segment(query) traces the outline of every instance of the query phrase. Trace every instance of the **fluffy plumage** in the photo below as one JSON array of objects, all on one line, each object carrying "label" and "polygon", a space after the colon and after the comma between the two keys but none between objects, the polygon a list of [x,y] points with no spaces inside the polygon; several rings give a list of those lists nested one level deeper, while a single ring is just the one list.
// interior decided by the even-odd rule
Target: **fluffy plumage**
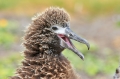
[{"label": "fluffy plumage", "polygon": [[72,68],[69,61],[63,56],[61,52],[62,52],[64,48],[61,46],[60,45],[60,40],[56,35],[56,34],[50,31],[49,28],[53,25],[61,25],[61,27],[67,23],[69,23],[70,19],[69,16],[65,10],[58,8],[50,7],[52,8],[49,8],[42,13],[40,14],[36,14],[38,15],[34,17],[32,22],[27,29],[25,33],[24,40],[23,45],[24,43],[25,48],[26,48],[23,53],[24,53],[24,61],[22,61],[22,66],[17,69],[16,74],[15,76],[11,77],[11,79],[77,79],[77,77],[72,69]]}]

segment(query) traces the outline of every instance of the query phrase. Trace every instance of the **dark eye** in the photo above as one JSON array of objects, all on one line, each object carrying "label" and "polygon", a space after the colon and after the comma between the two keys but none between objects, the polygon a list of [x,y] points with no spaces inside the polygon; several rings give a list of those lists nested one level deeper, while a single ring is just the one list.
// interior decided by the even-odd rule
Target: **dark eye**
[{"label": "dark eye", "polygon": [[70,33],[69,35],[72,36],[74,35]]},{"label": "dark eye", "polygon": [[52,27],[53,30],[58,30],[58,28],[56,27]]}]

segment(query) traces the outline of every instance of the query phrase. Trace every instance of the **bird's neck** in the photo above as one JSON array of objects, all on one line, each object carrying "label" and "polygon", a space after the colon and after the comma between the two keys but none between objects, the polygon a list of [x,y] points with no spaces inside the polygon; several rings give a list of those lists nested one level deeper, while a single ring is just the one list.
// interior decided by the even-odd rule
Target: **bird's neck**
[{"label": "bird's neck", "polygon": [[[52,75],[57,75],[53,77],[55,78],[68,79],[74,79],[69,77],[70,73],[72,76],[70,77],[74,77],[73,73],[72,68],[69,61],[61,54],[57,55],[59,54],[54,55],[49,53],[50,54],[43,52],[45,53],[39,53],[38,55],[32,56],[33,57],[27,55],[25,56],[25,60],[23,61],[23,65],[22,69],[23,69],[19,74],[23,74],[21,72],[24,71],[28,71],[32,70],[34,71],[30,73],[34,74],[33,73],[38,75],[42,77],[40,78],[43,78],[47,76],[49,78],[47,79],[52,79],[50,78],[54,76]],[[23,70],[26,68],[28,70]]]},{"label": "bird's neck", "polygon": [[[25,61],[24,59],[22,68],[18,69],[20,72],[17,73],[22,74],[23,71],[28,72],[32,74],[36,74],[40,76],[42,78],[46,77],[47,75],[48,79],[52,79],[50,78],[54,76],[52,75],[57,75],[53,77],[55,78],[54,79],[58,78],[65,79],[76,79],[73,71],[69,61],[62,55],[61,51],[57,51],[57,49],[50,48],[47,44],[44,44],[40,47],[39,48],[38,46],[39,50],[34,50],[38,48],[37,47],[37,46],[32,47],[31,49],[27,48],[24,52],[25,56]],[[33,72],[29,72],[29,71],[33,70]],[[21,69],[23,70],[20,70]]]}]

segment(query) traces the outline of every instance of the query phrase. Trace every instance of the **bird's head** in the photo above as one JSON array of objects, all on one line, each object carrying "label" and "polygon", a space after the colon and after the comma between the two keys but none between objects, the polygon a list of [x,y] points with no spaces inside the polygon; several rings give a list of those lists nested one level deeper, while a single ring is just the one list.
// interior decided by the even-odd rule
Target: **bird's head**
[{"label": "bird's head", "polygon": [[[70,22],[69,24],[70,19],[68,14],[64,9],[52,7],[50,8],[49,8],[42,13],[37,15],[37,16],[33,18],[33,21],[34,27],[32,26],[34,31],[34,29],[37,29],[39,31],[41,29],[40,35],[43,40],[42,39],[41,43],[48,43],[50,47],[49,48],[49,49],[58,50],[68,49],[72,51],[76,54],[82,59],[84,59],[84,58],[83,54],[76,49],[71,40],[71,39],[87,45],[87,46],[89,50],[90,46],[88,42],[86,42],[88,41],[84,39],[73,32],[70,28]],[[43,39],[42,37],[43,34]]]}]

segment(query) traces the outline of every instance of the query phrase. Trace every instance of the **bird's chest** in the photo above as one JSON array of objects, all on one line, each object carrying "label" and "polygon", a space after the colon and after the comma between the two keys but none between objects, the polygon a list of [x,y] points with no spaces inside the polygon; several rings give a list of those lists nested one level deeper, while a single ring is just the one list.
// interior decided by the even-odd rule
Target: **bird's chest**
[{"label": "bird's chest", "polygon": [[52,57],[48,60],[46,60],[46,63],[42,65],[41,69],[39,73],[42,73],[39,75],[42,75],[40,76],[44,78],[42,79],[77,79],[77,77],[74,72],[71,66],[69,61],[63,56],[58,56],[60,57],[53,57],[52,59]]},{"label": "bird's chest", "polygon": [[39,74],[41,78],[46,79],[69,79],[69,73],[71,73],[71,69],[72,71],[69,61],[61,57],[57,58],[58,57],[52,57],[54,58],[50,58],[46,59],[45,63],[41,65],[42,66],[37,69],[39,70],[35,70],[39,72],[37,73]]},{"label": "bird's chest", "polygon": [[23,63],[24,66],[18,69],[18,72],[21,77],[25,79],[76,79],[73,70],[72,72],[72,68],[69,61],[64,57],[62,56],[54,57],[50,56],[49,58],[49,56],[45,56],[45,57],[43,60],[42,58],[38,61],[27,61],[29,60],[24,61],[24,65]]}]

